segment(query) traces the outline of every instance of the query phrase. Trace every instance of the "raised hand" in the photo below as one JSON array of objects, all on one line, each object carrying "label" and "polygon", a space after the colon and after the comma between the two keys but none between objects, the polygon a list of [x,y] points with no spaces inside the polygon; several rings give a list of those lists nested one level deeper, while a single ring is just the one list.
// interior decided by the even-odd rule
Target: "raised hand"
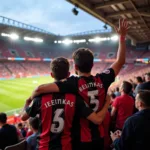
[{"label": "raised hand", "polygon": [[120,19],[119,22],[119,27],[117,28],[116,26],[115,29],[118,35],[122,36],[126,36],[128,29],[130,28],[128,22],[124,19]]}]

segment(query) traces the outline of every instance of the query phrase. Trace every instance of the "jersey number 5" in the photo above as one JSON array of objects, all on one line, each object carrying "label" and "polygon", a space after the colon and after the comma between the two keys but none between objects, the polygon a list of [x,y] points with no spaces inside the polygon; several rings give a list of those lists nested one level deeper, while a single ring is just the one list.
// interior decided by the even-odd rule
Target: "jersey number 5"
[{"label": "jersey number 5", "polygon": [[95,98],[97,97],[95,96],[98,96],[98,90],[94,90],[92,91],[88,91],[88,95],[90,99],[90,104],[95,104],[94,108],[92,109],[95,111],[97,111],[99,107],[99,100]]},{"label": "jersey number 5", "polygon": [[[62,117],[60,117],[61,115],[64,111],[64,109],[57,109],[54,114],[55,114],[54,119],[53,117],[53,122],[51,128],[51,132],[54,133],[58,133],[62,132],[62,131],[64,127],[64,121]],[[58,122],[58,126],[57,124]]]}]

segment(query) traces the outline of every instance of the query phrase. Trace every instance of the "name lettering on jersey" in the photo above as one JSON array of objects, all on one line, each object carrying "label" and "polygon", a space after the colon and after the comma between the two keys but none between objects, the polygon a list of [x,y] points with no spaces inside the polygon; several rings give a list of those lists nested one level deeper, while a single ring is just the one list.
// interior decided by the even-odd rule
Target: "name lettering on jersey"
[{"label": "name lettering on jersey", "polygon": [[79,91],[82,92],[82,91],[92,87],[96,87],[103,88],[103,84],[94,82],[89,82],[91,83],[81,85],[79,88]]},{"label": "name lettering on jersey", "polygon": [[70,105],[70,107],[73,107],[74,106],[74,102],[69,101],[71,100],[61,99],[56,99],[49,101],[44,104],[46,108],[50,107],[54,105],[62,104],[66,105]]}]

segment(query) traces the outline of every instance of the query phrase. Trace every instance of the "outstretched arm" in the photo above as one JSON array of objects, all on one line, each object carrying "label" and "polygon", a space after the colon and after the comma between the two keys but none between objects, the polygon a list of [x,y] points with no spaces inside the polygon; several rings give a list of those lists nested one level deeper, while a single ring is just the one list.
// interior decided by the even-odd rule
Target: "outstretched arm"
[{"label": "outstretched arm", "polygon": [[59,92],[59,88],[58,88],[57,84],[53,83],[46,83],[48,84],[43,84],[38,86],[33,92],[31,96],[31,99],[35,98],[35,97],[40,95],[41,94],[49,93],[52,92],[50,93],[55,92]]},{"label": "outstretched arm", "polygon": [[129,28],[128,23],[127,21],[123,19],[124,20],[120,19],[119,22],[119,27],[114,29],[116,30],[116,31],[119,36],[119,47],[118,49],[116,61],[111,65],[111,69],[112,67],[115,73],[115,76],[117,76],[120,71],[122,67],[125,63],[126,51],[126,45],[125,40],[128,28]]}]

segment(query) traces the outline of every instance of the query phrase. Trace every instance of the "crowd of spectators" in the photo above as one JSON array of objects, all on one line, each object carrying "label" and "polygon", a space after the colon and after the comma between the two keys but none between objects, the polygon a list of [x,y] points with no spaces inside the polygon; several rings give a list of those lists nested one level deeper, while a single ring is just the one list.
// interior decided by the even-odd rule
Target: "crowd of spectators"
[{"label": "crowd of spectators", "polygon": [[[137,76],[134,80],[130,79],[129,81],[124,81],[120,86],[113,89],[110,94],[111,99],[110,106],[103,123],[105,126],[105,150],[109,150],[114,147],[117,149],[119,146],[119,150],[122,150],[124,145],[126,147],[133,144],[133,147],[137,147],[130,140],[139,140],[143,146],[146,144],[146,141],[143,141],[142,138],[149,138],[148,134],[143,135],[145,132],[150,133],[149,128],[150,123],[149,120],[150,110],[149,112],[150,104],[149,100],[150,96],[150,73],[146,73],[144,77]],[[29,150],[36,150],[36,139],[38,132],[38,128],[39,122],[38,117],[30,118],[28,122],[20,122],[14,126],[6,123],[7,117],[5,113],[0,113],[0,127],[1,125],[0,134],[0,149],[3,149],[8,146],[15,144],[24,139],[26,139],[27,144]],[[141,115],[146,114],[145,118]],[[110,136],[110,131],[113,131]],[[135,111],[135,107],[138,109]],[[144,125],[144,123],[147,124],[148,125]],[[110,139],[111,136],[112,142]],[[135,139],[131,139],[134,137]]]},{"label": "crowd of spectators", "polygon": [[[10,77],[20,78],[24,77],[33,76],[49,74],[49,63],[47,62],[4,62],[2,63],[1,61],[0,66],[0,78],[12,78]],[[132,66],[136,68],[136,71],[135,69],[133,74],[132,69],[130,71],[130,68],[123,69],[120,73],[119,76],[121,80],[119,81],[123,82],[121,81],[125,79],[130,79],[130,78],[135,76],[135,74],[139,76],[141,76],[145,73],[149,71],[150,71],[150,66],[144,66],[142,69],[141,66],[135,67],[134,65]],[[101,72],[110,66],[110,63],[102,64],[104,63],[95,63],[94,65],[92,74],[95,74],[97,72]],[[74,74],[73,65],[74,64],[70,63],[71,65],[70,69],[72,74]],[[142,71],[138,72],[139,68]],[[123,72],[123,76],[122,74]]]},{"label": "crowd of spectators", "polygon": [[[91,76],[91,71],[94,61],[94,56],[91,50],[83,48],[81,48],[74,52],[73,57],[75,65],[75,70],[79,77],[68,77],[70,73],[69,70],[69,63],[67,59],[63,58],[58,58],[53,60],[50,67],[51,69],[51,76],[55,79],[55,83],[48,83],[38,86],[30,97],[26,101],[24,107],[20,116],[22,120],[28,122],[20,122],[14,125],[9,125],[7,122],[7,115],[4,113],[0,113],[0,149],[4,150],[8,146],[14,145],[24,140],[26,144],[26,149],[31,150],[41,149],[39,150],[56,149],[69,150],[73,149],[80,150],[92,150],[90,149],[99,150],[109,150],[114,148],[116,150],[149,150],[150,148],[149,142],[150,134],[150,72],[145,73],[147,68],[139,72],[135,75],[135,69],[127,73],[128,79],[120,76],[113,86],[111,86],[111,93],[107,93],[109,85],[113,82],[123,66],[125,62],[125,37],[129,28],[127,20],[121,19],[119,22],[119,28],[116,28],[116,31],[119,36],[119,45],[117,58],[111,66],[112,67],[95,76]],[[48,69],[44,67],[45,63],[31,63],[27,62],[23,63],[22,62],[12,67],[6,63],[3,64],[10,72],[18,70],[21,71],[20,66],[29,73],[37,75]],[[83,118],[81,118],[82,113],[78,114],[79,111],[83,112]],[[108,67],[108,64],[103,64],[103,67]],[[80,100],[79,93],[84,99]],[[75,124],[75,129],[73,132],[73,126]],[[96,69],[99,69],[96,64]],[[60,92],[57,94],[54,92]],[[111,97],[111,103],[109,96]],[[77,107],[81,107],[78,110]],[[71,92],[75,95],[70,94]],[[44,93],[49,93],[45,95]]]}]

